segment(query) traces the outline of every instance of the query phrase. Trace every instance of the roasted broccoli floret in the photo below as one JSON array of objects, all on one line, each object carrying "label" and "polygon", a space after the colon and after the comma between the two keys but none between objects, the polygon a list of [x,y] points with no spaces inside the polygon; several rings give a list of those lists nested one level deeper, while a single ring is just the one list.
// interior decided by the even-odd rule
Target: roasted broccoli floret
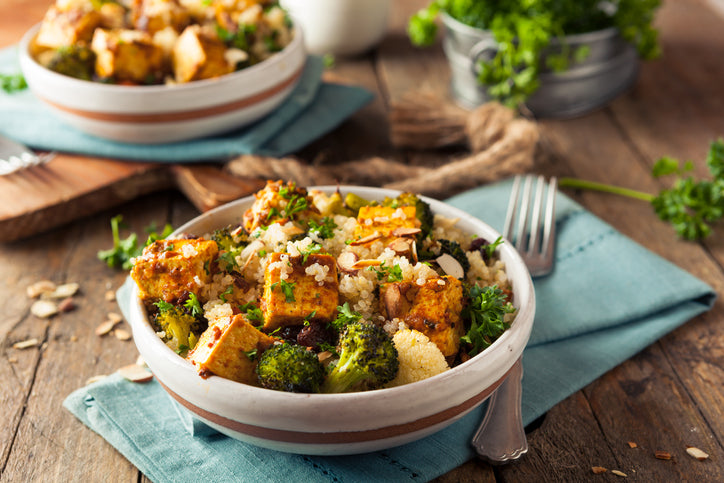
[{"label": "roasted broccoli floret", "polygon": [[411,193],[403,193],[395,198],[386,198],[383,203],[384,206],[390,206],[394,207],[405,206],[415,206],[416,210],[416,217],[420,222],[420,226],[421,232],[417,241],[421,241],[431,233],[434,220],[434,216],[428,203],[420,199],[418,195]]},{"label": "roasted broccoli floret", "polygon": [[94,72],[95,59],[95,55],[90,48],[83,46],[74,46],[66,46],[58,48],[50,59],[47,66],[49,69],[64,75],[84,80],[92,80]]},{"label": "roasted broccoli floret", "polygon": [[303,393],[316,393],[320,391],[320,387],[325,377],[325,369],[314,352],[308,350],[302,346],[284,343],[269,348],[262,354],[256,368],[259,384],[264,388],[281,391]]},{"label": "roasted broccoli floret", "polygon": [[462,267],[464,272],[467,273],[470,268],[470,264],[465,252],[462,248],[458,242],[442,239],[438,240],[441,248],[440,254],[446,253],[450,255],[458,261]]},{"label": "roasted broccoli floret", "polygon": [[394,378],[398,371],[399,364],[397,351],[389,335],[380,327],[360,321],[355,321],[347,324],[340,337],[337,349],[339,359],[329,372],[321,389],[325,393],[336,393],[375,389],[379,388]]},{"label": "roasted broccoli floret", "polygon": [[163,338],[167,345],[180,354],[184,355],[197,344],[199,334],[205,330],[207,323],[202,316],[195,316],[190,313],[182,306],[176,306],[162,301],[155,304],[158,310],[154,320],[157,329],[165,333]]},{"label": "roasted broccoli floret", "polygon": [[216,242],[219,249],[219,253],[217,261],[221,269],[225,271],[230,272],[238,266],[236,258],[248,243],[246,235],[240,230],[236,230],[231,226],[215,230],[212,235],[212,240]]}]

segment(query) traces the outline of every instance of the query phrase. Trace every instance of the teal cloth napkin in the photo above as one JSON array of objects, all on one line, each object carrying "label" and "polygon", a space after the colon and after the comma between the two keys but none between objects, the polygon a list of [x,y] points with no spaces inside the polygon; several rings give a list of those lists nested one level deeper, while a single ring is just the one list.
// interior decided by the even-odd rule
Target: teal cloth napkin
[{"label": "teal cloth napkin", "polygon": [[[224,160],[243,154],[254,154],[280,157],[294,152],[330,131],[373,99],[373,94],[363,88],[322,82],[323,63],[320,57],[310,56],[300,81],[287,100],[269,115],[250,126],[221,135],[196,140],[158,145],[129,144],[101,139],[84,133],[56,118],[53,112],[38,100],[28,89],[10,94],[0,90],[0,133],[38,150],[57,151],[128,160],[183,163],[210,160]],[[0,73],[13,74],[20,72],[17,57],[17,46],[0,50]]]},{"label": "teal cloth napkin", "polygon": [[[524,352],[523,405],[524,424],[529,424],[559,402],[696,315],[711,309],[716,293],[703,282],[633,242],[559,192],[557,200],[557,221],[558,235],[555,270],[551,275],[534,281],[538,307],[530,341]],[[112,444],[153,481],[360,481],[401,480],[426,481],[447,472],[475,456],[469,442],[484,411],[484,404],[453,425],[418,442],[380,452],[354,456],[318,457],[286,454],[259,448],[222,436],[182,412],[168,411],[170,399],[156,382],[133,384],[116,375],[77,390],[66,399],[64,406]],[[447,201],[501,230],[511,183],[505,182],[468,191]],[[122,309],[129,303],[130,281],[117,293]]]}]

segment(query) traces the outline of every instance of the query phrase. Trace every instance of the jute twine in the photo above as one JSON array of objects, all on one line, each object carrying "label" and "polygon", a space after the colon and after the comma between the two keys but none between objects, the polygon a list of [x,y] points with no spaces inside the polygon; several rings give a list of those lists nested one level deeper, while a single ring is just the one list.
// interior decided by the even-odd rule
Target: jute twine
[{"label": "jute twine", "polygon": [[243,155],[229,162],[226,167],[237,176],[294,181],[302,186],[336,184],[353,184],[384,187],[439,197],[444,196],[530,170],[533,166],[535,149],[539,139],[539,132],[535,123],[515,116],[513,111],[495,102],[486,103],[469,113],[429,95],[417,93],[403,98],[400,102],[393,105],[390,114],[391,140],[395,146],[422,149],[432,149],[466,142],[470,149],[470,154],[437,167],[416,166],[377,157],[343,163],[315,166],[293,158],[274,158],[251,155]]}]

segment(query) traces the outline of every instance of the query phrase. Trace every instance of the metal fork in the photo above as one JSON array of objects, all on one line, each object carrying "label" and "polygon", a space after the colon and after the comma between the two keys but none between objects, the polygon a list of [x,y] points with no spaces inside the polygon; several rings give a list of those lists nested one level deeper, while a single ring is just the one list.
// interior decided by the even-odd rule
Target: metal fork
[{"label": "metal fork", "polygon": [[[555,200],[557,188],[557,177],[552,177],[546,186],[545,176],[537,176],[537,184],[534,198],[532,199],[532,188],[535,175],[526,175],[522,191],[522,199],[518,202],[521,189],[521,176],[516,176],[513,183],[503,232],[503,236],[513,244],[520,254],[533,277],[544,276],[552,271],[554,262],[554,252],[556,231],[555,226]],[[515,226],[517,217],[517,231]]]},{"label": "metal fork", "polygon": [[54,152],[38,155],[25,146],[0,135],[0,176],[7,175],[22,169],[46,163],[56,156]]},{"label": "metal fork", "polygon": [[[555,198],[557,186],[557,178],[551,178],[545,196],[545,210],[544,217],[541,221],[546,184],[544,176],[539,176],[532,208],[532,216],[529,221],[533,175],[528,175],[523,186],[523,196],[519,203],[521,176],[515,176],[503,233],[506,239],[513,242],[527,265],[532,276],[542,276],[552,271],[555,240]],[[490,397],[486,414],[472,440],[472,444],[481,458],[493,464],[502,464],[517,460],[529,450],[522,419],[521,405],[522,399],[522,380],[523,370],[521,357],[512,367],[506,378]],[[517,232],[513,234],[515,218],[517,218]]]}]

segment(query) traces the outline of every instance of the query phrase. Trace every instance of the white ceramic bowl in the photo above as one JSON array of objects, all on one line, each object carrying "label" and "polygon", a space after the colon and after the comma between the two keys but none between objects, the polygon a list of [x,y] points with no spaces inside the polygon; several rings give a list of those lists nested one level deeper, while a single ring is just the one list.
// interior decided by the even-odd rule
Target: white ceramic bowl
[{"label": "white ceramic bowl", "polygon": [[63,120],[84,132],[103,138],[130,143],[155,144],[187,140],[221,133],[244,126],[263,117],[283,102],[300,79],[306,59],[302,29],[296,27],[294,38],[285,49],[259,64],[216,78],[175,85],[129,86],[106,84],[81,80],[59,74],[40,65],[30,54],[31,43],[40,28],[36,25],[25,34],[19,45],[20,66],[31,91]]},{"label": "white ceramic bowl", "polygon": [[[375,451],[407,443],[431,434],[449,425],[483,402],[497,387],[520,356],[528,340],[534,319],[535,305],[534,289],[528,270],[511,244],[503,243],[498,252],[504,262],[514,292],[514,304],[519,311],[511,328],[481,354],[450,370],[425,380],[402,386],[365,392],[337,394],[303,394],[274,391],[242,384],[218,377],[201,378],[194,367],[165,345],[150,326],[136,286],[133,291],[129,318],[135,342],[143,358],[166,391],[195,417],[228,436],[260,446],[282,451],[305,454],[351,454]],[[176,233],[203,234],[232,223],[240,223],[243,212],[253,203],[253,197],[248,197],[207,212],[179,228]],[[486,224],[457,209],[438,201],[424,198],[436,213],[459,219],[459,228],[494,241],[500,235]],[[368,199],[382,199],[386,196],[395,196],[400,193],[386,189],[341,186],[342,192],[353,192]],[[336,190],[337,186],[320,188],[329,194]]]},{"label": "white ceramic bowl", "polygon": [[305,40],[309,52],[318,55],[330,54],[341,55],[354,55],[362,53],[374,47],[384,36],[387,30],[388,17],[391,0],[281,0],[281,5],[290,13],[296,24],[303,27],[306,35]]}]

